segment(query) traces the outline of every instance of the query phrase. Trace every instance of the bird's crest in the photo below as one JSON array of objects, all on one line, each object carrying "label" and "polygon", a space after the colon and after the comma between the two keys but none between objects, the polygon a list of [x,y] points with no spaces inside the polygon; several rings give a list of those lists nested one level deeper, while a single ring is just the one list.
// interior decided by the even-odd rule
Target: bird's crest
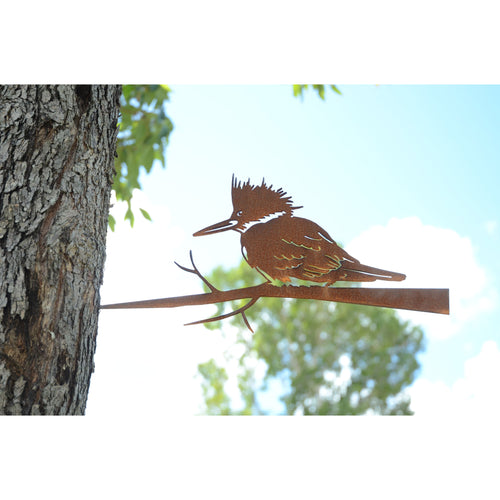
[{"label": "bird's crest", "polygon": [[283,212],[288,215],[292,215],[293,210],[303,208],[300,206],[294,206],[290,196],[280,188],[275,190],[272,185],[266,185],[264,178],[261,185],[252,185],[249,180],[245,182],[238,181],[233,174],[232,183],[232,197],[233,207],[235,211],[242,210],[246,217],[253,220],[257,220],[271,214]]}]

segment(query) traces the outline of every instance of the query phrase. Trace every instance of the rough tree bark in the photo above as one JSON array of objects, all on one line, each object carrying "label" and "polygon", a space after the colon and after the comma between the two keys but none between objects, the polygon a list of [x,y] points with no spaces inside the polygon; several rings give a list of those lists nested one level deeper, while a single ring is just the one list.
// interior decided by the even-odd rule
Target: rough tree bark
[{"label": "rough tree bark", "polygon": [[110,193],[113,177],[121,86],[0,86],[0,414],[84,414],[93,363],[99,307],[99,290],[102,280]]}]

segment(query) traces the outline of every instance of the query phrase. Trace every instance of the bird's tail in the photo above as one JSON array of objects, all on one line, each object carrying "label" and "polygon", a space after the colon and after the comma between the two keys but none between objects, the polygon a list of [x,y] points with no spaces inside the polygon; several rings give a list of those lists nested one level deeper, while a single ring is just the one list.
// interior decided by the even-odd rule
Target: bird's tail
[{"label": "bird's tail", "polygon": [[369,266],[364,265],[358,262],[350,263],[345,262],[342,267],[341,271],[346,273],[344,280],[349,281],[374,281],[378,280],[395,281],[403,281],[406,277],[406,275]]}]

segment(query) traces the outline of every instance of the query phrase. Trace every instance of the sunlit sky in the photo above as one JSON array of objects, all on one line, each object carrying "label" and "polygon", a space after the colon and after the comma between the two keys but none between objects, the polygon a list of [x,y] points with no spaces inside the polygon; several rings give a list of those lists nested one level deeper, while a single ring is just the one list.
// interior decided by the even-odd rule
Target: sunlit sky
[{"label": "sunlit sky", "polygon": [[[115,232],[109,234],[102,303],[111,303],[201,292],[199,280],[175,267],[174,260],[187,266],[191,249],[196,263],[205,275],[216,265],[233,266],[241,261],[239,235],[232,231],[202,238],[192,238],[192,232],[228,217],[232,209],[230,193],[231,176],[281,186],[301,208],[300,215],[320,224],[355,257],[367,264],[406,273],[408,279],[396,286],[450,288],[450,316],[401,312],[401,316],[424,327],[427,341],[418,378],[409,390],[415,414],[498,411],[498,402],[487,393],[500,374],[500,317],[498,248],[500,240],[499,166],[500,86],[454,86],[340,85],[341,96],[329,91],[324,102],[310,90],[302,99],[293,97],[291,85],[174,85],[166,110],[175,127],[166,151],[167,167],[142,177],[143,190],[136,196],[135,207],[147,208],[154,222],[138,219],[133,230],[120,221]],[[88,415],[119,411],[126,393],[115,390],[116,380],[122,380],[123,391],[140,390],[153,409],[191,414],[199,412],[199,382],[193,379],[197,363],[221,356],[222,344],[218,334],[200,327],[183,327],[184,323],[212,315],[213,307],[175,309],[101,312],[96,361],[87,410]],[[176,382],[162,398],[154,397],[173,378]],[[144,394],[144,380],[137,380],[137,372],[149,380]],[[118,205],[113,208],[118,219],[124,208]],[[127,372],[133,357],[135,367],[133,375]]]}]

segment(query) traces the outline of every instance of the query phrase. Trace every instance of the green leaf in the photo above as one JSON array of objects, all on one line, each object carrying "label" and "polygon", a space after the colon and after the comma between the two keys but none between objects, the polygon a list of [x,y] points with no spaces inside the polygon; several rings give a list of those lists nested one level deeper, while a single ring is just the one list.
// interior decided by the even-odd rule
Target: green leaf
[{"label": "green leaf", "polygon": [[135,218],[133,213],[131,209],[131,205],[129,201],[128,203],[128,208],[125,214],[124,219],[125,220],[129,220],[131,228],[132,226],[133,228]]},{"label": "green leaf", "polygon": [[323,100],[325,99],[325,90],[324,85],[313,85],[313,90],[314,88],[317,92],[320,98]]},{"label": "green leaf", "polygon": [[141,211],[141,212],[144,218],[150,221],[152,221],[150,214],[145,210],[141,208],[138,209]]},{"label": "green leaf", "polygon": [[[304,91],[308,89],[309,85],[305,84],[300,85],[293,85],[293,93],[295,97],[299,97],[303,98]],[[324,101],[326,96],[325,91],[325,85],[321,84],[313,84],[311,87],[318,95]],[[340,91],[336,85],[327,85],[330,89],[340,95],[342,95]]]},{"label": "green leaf", "polygon": [[308,86],[306,85],[293,85],[293,93],[294,97],[303,97],[303,90]]},{"label": "green leaf", "polygon": [[113,231],[114,233],[116,222],[115,218],[110,214],[108,216],[108,224],[112,232]]},{"label": "green leaf", "polygon": [[330,85],[330,88],[335,92],[340,95],[342,95],[341,91],[340,91],[336,85]]}]

